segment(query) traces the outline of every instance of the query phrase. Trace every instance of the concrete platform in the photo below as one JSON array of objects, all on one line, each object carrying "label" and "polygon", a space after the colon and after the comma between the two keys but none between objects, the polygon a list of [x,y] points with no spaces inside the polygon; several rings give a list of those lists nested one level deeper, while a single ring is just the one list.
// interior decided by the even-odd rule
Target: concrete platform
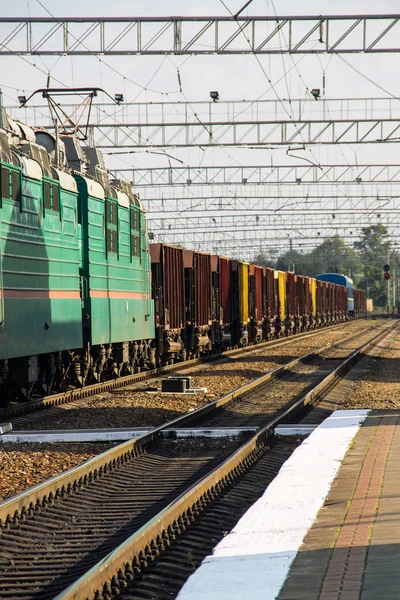
[{"label": "concrete platform", "polygon": [[[324,502],[349,447],[360,428],[360,424],[367,418],[368,410],[336,411],[312,432],[310,436],[298,447],[286,462],[273,482],[269,485],[264,494],[239,521],[230,534],[223,539],[188,580],[178,595],[178,600],[276,600],[284,585],[282,598],[295,600],[319,598],[308,593],[318,589],[315,579],[314,566],[323,577],[323,568],[307,551],[309,580],[305,582],[303,566],[297,570],[298,582],[285,591],[285,581],[294,561],[296,565],[298,553]],[[337,526],[328,532],[331,536],[330,543],[335,540]],[[322,544],[325,555],[329,554],[331,546]],[[349,596],[336,596],[346,600],[350,600]],[[363,427],[360,431],[368,431],[370,427]],[[330,600],[331,596],[325,596],[324,600]]]},{"label": "concrete platform", "polygon": [[344,460],[327,498],[292,565],[287,579],[279,595],[279,600],[397,600],[400,596],[400,411],[386,411],[378,415],[373,413],[367,417]]}]

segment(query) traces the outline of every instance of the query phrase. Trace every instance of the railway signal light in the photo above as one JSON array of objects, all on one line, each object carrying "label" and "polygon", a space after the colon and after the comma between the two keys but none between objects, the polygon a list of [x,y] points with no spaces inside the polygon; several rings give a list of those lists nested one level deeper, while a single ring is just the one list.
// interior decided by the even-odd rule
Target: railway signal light
[{"label": "railway signal light", "polygon": [[386,264],[383,266],[384,270],[384,276],[385,280],[389,280],[390,278],[390,274],[389,269],[390,271],[390,265],[388,264]]}]

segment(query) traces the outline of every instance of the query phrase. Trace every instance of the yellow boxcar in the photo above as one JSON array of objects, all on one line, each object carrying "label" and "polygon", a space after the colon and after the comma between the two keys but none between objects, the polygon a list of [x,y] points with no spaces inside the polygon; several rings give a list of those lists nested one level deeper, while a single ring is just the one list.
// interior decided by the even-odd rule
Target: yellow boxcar
[{"label": "yellow boxcar", "polygon": [[275,277],[277,285],[278,314],[281,319],[285,319],[286,315],[287,306],[286,283],[286,272],[279,271],[275,271]]},{"label": "yellow boxcar", "polygon": [[247,323],[249,319],[249,264],[244,262],[238,261],[238,267],[239,295],[240,322]]},{"label": "yellow boxcar", "polygon": [[317,311],[317,283],[316,279],[310,278],[311,297],[312,315],[316,317]]}]

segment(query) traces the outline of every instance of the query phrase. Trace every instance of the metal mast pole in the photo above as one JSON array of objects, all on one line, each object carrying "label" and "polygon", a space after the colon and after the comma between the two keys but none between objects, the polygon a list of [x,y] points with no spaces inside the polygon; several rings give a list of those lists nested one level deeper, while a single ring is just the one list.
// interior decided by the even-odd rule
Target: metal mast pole
[{"label": "metal mast pole", "polygon": [[[387,279],[387,314],[389,314],[390,310],[390,281],[391,280]],[[387,264],[390,265],[389,258],[389,254],[387,257]]]}]

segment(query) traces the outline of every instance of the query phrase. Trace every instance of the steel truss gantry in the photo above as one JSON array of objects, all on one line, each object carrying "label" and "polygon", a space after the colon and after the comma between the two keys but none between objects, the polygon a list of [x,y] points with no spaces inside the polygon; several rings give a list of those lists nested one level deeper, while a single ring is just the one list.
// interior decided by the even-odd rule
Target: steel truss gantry
[{"label": "steel truss gantry", "polygon": [[377,219],[375,213],[354,216],[345,223],[340,224],[331,219],[331,215],[321,216],[314,214],[314,218],[310,218],[306,215],[296,215],[296,219],[279,217],[272,215],[257,215],[242,217],[241,223],[234,217],[219,219],[215,217],[193,217],[183,221],[173,221],[168,224],[166,219],[150,216],[149,220],[151,231],[161,231],[172,234],[183,233],[191,234],[207,233],[211,236],[215,235],[218,239],[226,233],[239,233],[256,231],[257,228],[267,231],[290,231],[312,232],[328,230],[337,232],[344,229],[353,228],[359,229],[379,223],[389,228],[400,227],[399,214],[393,215],[382,215]]},{"label": "steel truss gantry", "polygon": [[370,164],[351,165],[347,164],[323,165],[274,165],[268,166],[264,165],[236,166],[218,165],[220,166],[137,168],[123,168],[111,170],[112,176],[129,180],[132,184],[141,188],[149,187],[180,186],[184,187],[193,186],[215,186],[260,185],[272,186],[276,185],[325,184],[374,185],[384,183],[400,183],[400,165]]},{"label": "steel truss gantry", "polygon": [[0,22],[0,55],[126,55],[249,54],[307,54],[326,53],[331,54],[400,52],[400,14],[379,14],[375,15],[279,16],[257,16],[221,17],[217,16],[183,17],[40,17],[1,17]]},{"label": "steel truss gantry", "polygon": [[[254,250],[261,242],[266,247],[274,245],[281,251],[287,251],[288,239],[295,240],[303,249],[308,245],[312,247],[325,238],[338,235],[349,243],[357,241],[362,228],[380,223],[387,228],[390,240],[400,236],[400,202],[396,197],[382,199],[377,205],[376,198],[352,200],[338,197],[333,204],[329,199],[304,200],[302,204],[289,200],[282,204],[281,199],[261,199],[241,208],[230,205],[229,199],[211,201],[208,205],[192,203],[192,199],[182,202],[169,210],[168,206],[150,201],[143,201],[148,208],[149,228],[156,240],[171,243],[180,243],[188,247],[194,246],[203,251],[210,251],[210,247],[216,247],[230,255],[239,249],[244,252],[248,248],[248,257],[254,256]],[[260,202],[269,207],[263,209]]]},{"label": "steel truss gantry", "polygon": [[[265,192],[261,186],[256,186],[252,189],[245,187],[244,192],[235,192],[230,189],[226,191],[220,188],[213,194],[213,190],[209,188],[199,188],[199,194],[190,188],[190,194],[170,194],[180,188],[157,188],[153,190],[149,188],[134,188],[140,195],[146,209],[150,215],[157,213],[182,215],[183,218],[187,212],[191,214],[203,211],[220,213],[244,211],[254,213],[255,211],[280,212],[286,209],[295,214],[300,214],[302,210],[334,211],[342,210],[351,214],[354,210],[375,211],[380,212],[382,208],[389,212],[400,212],[400,188],[390,189],[383,185],[378,188],[374,193],[360,191],[352,193],[343,188],[333,192],[324,186],[320,187],[315,184],[314,189],[311,185],[304,188],[297,186],[292,188],[286,187],[283,192],[273,193],[268,188]],[[211,192],[207,194],[201,193],[204,189]]]},{"label": "steel truss gantry", "polygon": [[[93,104],[88,125],[89,144],[100,148],[111,149],[113,154],[130,149],[170,147],[217,146],[274,147],[284,145],[298,146],[308,144],[371,143],[399,140],[400,134],[400,103],[394,98],[315,99],[202,102],[128,103],[117,105],[109,103]],[[6,109],[9,114],[32,125],[53,129],[54,125],[47,105],[31,105],[22,110],[14,105]],[[75,114],[78,104],[63,104],[62,109],[68,114]]]},{"label": "steel truss gantry", "polygon": [[[153,241],[175,244],[179,243],[189,248],[207,252],[213,252],[230,256],[238,256],[244,259],[252,260],[258,252],[273,252],[278,255],[291,249],[302,252],[306,252],[311,250],[325,239],[338,235],[350,247],[360,238],[356,230],[346,229],[317,229],[315,233],[305,232],[288,228],[284,230],[267,230],[261,227],[256,230],[245,231],[238,234],[228,231],[222,233],[218,236],[205,231],[193,233],[181,232],[177,233],[161,232],[163,233],[153,232]],[[389,229],[389,236],[396,247],[400,242],[400,224]]]}]

